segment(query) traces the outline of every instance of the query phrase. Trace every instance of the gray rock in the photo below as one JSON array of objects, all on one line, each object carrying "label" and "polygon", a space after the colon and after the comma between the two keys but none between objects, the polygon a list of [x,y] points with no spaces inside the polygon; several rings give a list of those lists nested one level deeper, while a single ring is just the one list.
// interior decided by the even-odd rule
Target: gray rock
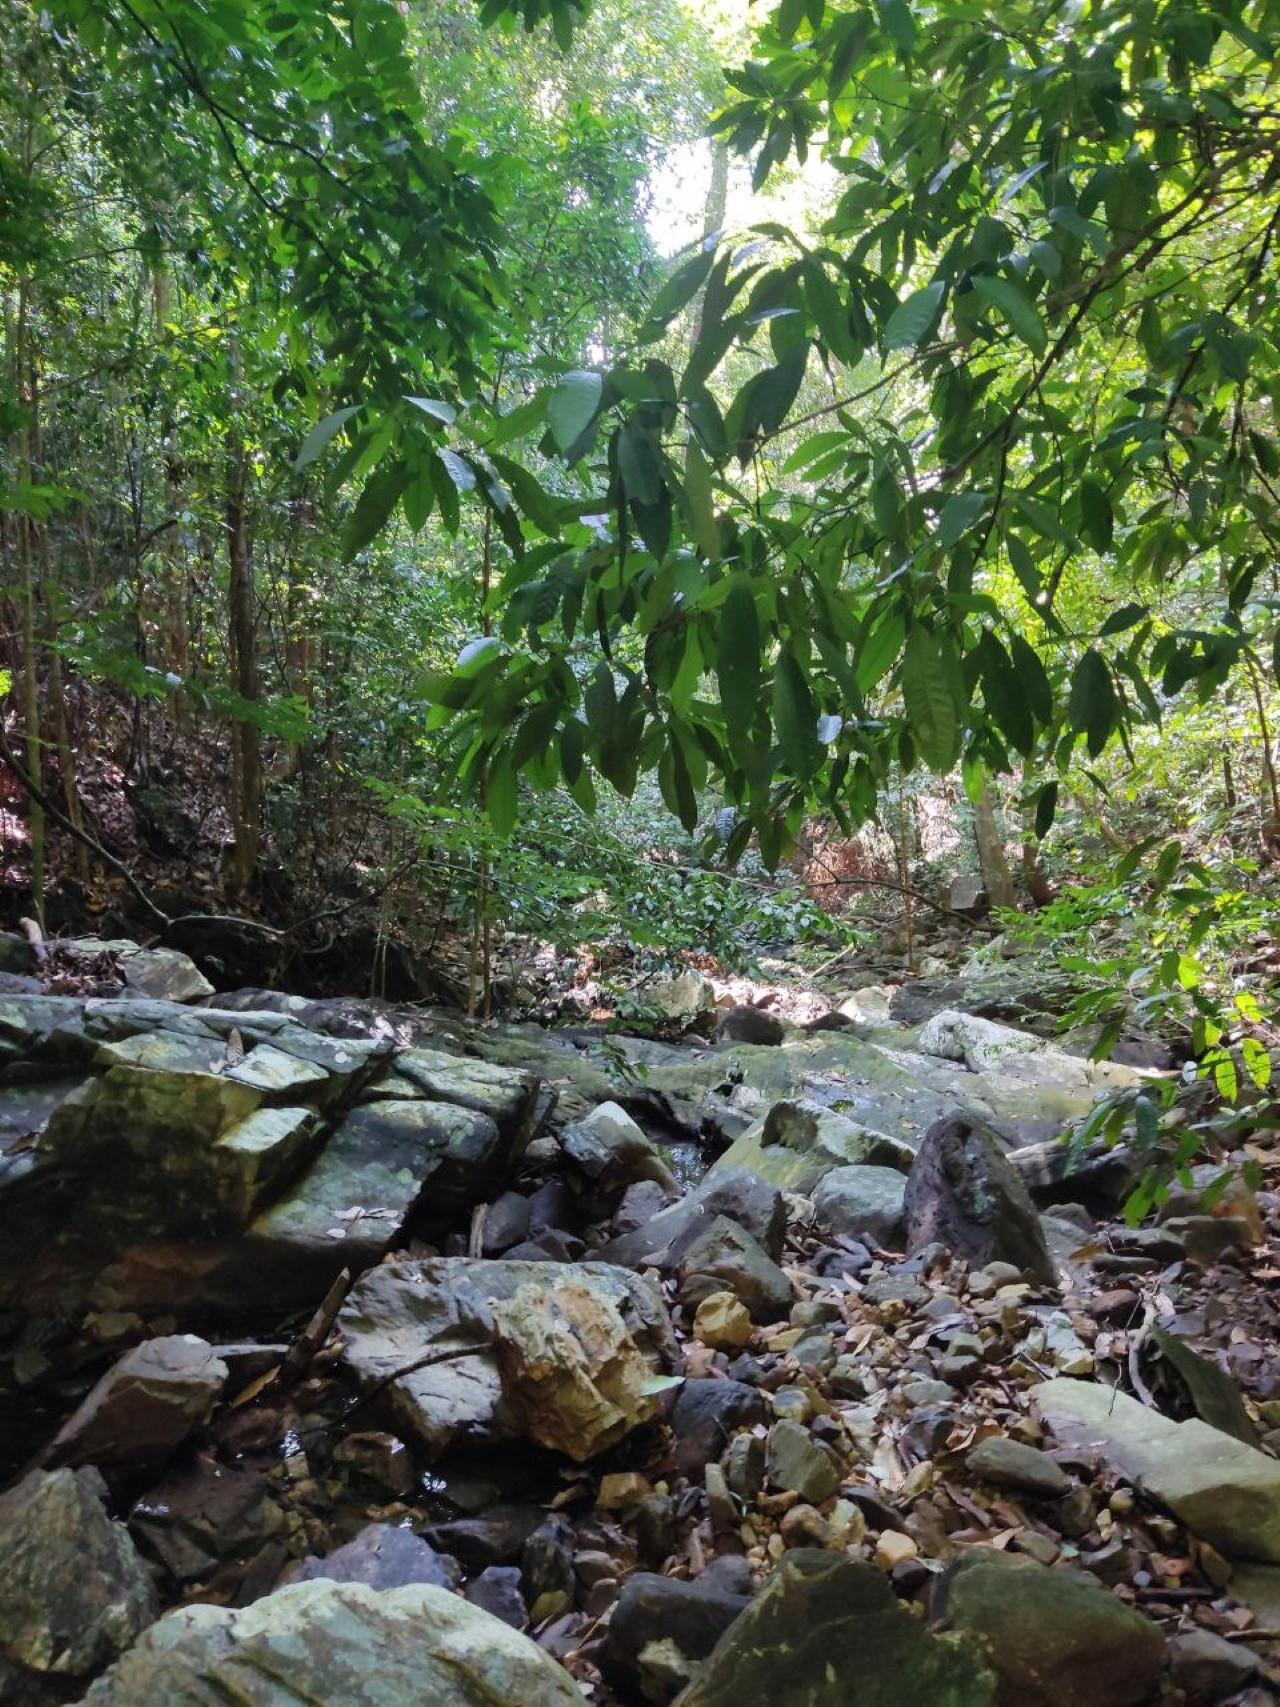
[{"label": "gray rock", "polygon": [[965,1461],[968,1470],[985,1481],[1042,1499],[1062,1498],[1070,1491],[1071,1479],[1059,1464],[1045,1453],[1031,1446],[1003,1436],[990,1436],[968,1452]]},{"label": "gray rock", "polygon": [[728,1629],[681,1701],[681,1707],[742,1707],[758,1703],[774,1707],[909,1707],[992,1707],[994,1682],[973,1647],[931,1634],[900,1605],[886,1579],[873,1567],[830,1552],[798,1548],[787,1555],[763,1591]]},{"label": "gray rock", "polygon": [[796,1492],[805,1503],[816,1504],[829,1497],[839,1485],[839,1472],[833,1454],[800,1423],[785,1419],[774,1423],[769,1432],[766,1461],[768,1478],[777,1488]]},{"label": "gray rock", "polygon": [[938,1630],[970,1634],[982,1640],[998,1680],[996,1707],[1092,1707],[1103,1701],[1110,1707],[1140,1707],[1151,1699],[1164,1664],[1164,1642],[1159,1628],[1083,1573],[1046,1567],[1031,1558],[972,1548],[949,1566],[935,1587],[930,1622]]},{"label": "gray rock", "polygon": [[925,1136],[908,1178],[904,1210],[908,1251],[914,1252],[936,1241],[975,1268],[999,1259],[1013,1264],[1034,1280],[1050,1285],[1056,1277],[1037,1214],[1021,1180],[1005,1158],[995,1133],[974,1115],[940,1120]]},{"label": "gray rock", "polygon": [[[721,1637],[750,1603],[748,1597],[696,1580],[690,1582],[640,1571],[627,1580],[617,1601],[599,1663],[605,1678],[629,1693],[639,1686],[644,1699],[660,1702],[669,1698],[675,1688],[664,1691],[653,1687],[669,1669],[674,1683],[694,1670],[694,1663],[709,1655]],[[662,1644],[670,1644],[684,1664],[653,1664],[657,1656],[645,1657]],[[651,1664],[659,1677],[648,1676]]]},{"label": "gray rock", "polygon": [[793,1288],[788,1277],[746,1230],[726,1217],[718,1215],[686,1249],[679,1264],[680,1296],[686,1307],[695,1309],[707,1296],[726,1290],[735,1294],[757,1322],[773,1321],[786,1316],[793,1300]]},{"label": "gray rock", "polygon": [[814,1193],[814,1208],[819,1223],[838,1235],[871,1242],[883,1248],[890,1246],[900,1236],[907,1178],[898,1169],[879,1166],[856,1164],[834,1169],[822,1178]]},{"label": "gray rock", "polygon": [[123,1466],[155,1466],[164,1464],[195,1427],[205,1421],[228,1379],[228,1368],[206,1341],[194,1335],[169,1335],[146,1341],[126,1353],[95,1386],[57,1434],[45,1457],[49,1466],[91,1464]]},{"label": "gray rock", "polygon": [[719,1460],[735,1431],[765,1421],[769,1408],[760,1390],[739,1381],[710,1378],[687,1378],[677,1396],[669,1419],[673,1436],[672,1459],[676,1473],[701,1481],[704,1464]]},{"label": "gray rock", "polygon": [[733,1041],[768,1047],[780,1046],[786,1035],[787,1025],[777,1016],[750,1005],[735,1005],[722,1013],[716,1028],[717,1041]]},{"label": "gray rock", "polygon": [[1184,1693],[1186,1707],[1215,1707],[1216,1703],[1244,1688],[1256,1674],[1258,1668],[1253,1653],[1209,1630],[1195,1629],[1172,1636],[1167,1645],[1172,1682]]},{"label": "gray rock", "polygon": [[455,1589],[461,1578],[461,1567],[456,1559],[435,1549],[412,1530],[377,1521],[366,1525],[349,1541],[322,1557],[308,1556],[290,1569],[281,1584],[317,1580],[363,1584],[378,1591],[418,1584],[430,1584],[447,1589]]},{"label": "gray rock", "polygon": [[126,1529],[108,1520],[101,1501],[105,1490],[93,1471],[62,1469],[50,1473],[34,1471],[0,1497],[0,1681],[6,1659],[19,1680],[25,1674],[67,1681],[87,1677],[124,1651],[157,1615],[154,1591]]},{"label": "gray rock", "polygon": [[688,1246],[718,1216],[724,1216],[747,1230],[775,1262],[782,1254],[786,1228],[786,1214],[781,1191],[746,1169],[713,1169],[694,1192],[645,1222],[642,1226],[607,1243],[598,1254],[602,1260],[629,1266],[674,1267]]},{"label": "gray rock", "polygon": [[394,1071],[414,1083],[430,1100],[456,1105],[490,1117],[503,1135],[511,1158],[517,1156],[533,1133],[541,1086],[537,1074],[526,1069],[506,1067],[438,1050],[416,1048],[400,1051],[394,1058]]},{"label": "gray rock", "polygon": [[934,1015],[921,1029],[918,1046],[923,1053],[964,1063],[972,1072],[1001,1077],[1005,1082],[1028,1088],[1048,1087],[1083,1091],[1093,1087],[1121,1088],[1142,1084],[1144,1075],[1134,1069],[1111,1062],[1095,1062],[1084,1056],[1071,1055],[1039,1037],[970,1013],[945,1010]]},{"label": "gray rock", "polygon": [[1280,1563],[1280,1462],[1197,1419],[1177,1424],[1125,1395],[1103,1386],[1062,1376],[1035,1387],[1032,1395],[1037,1412],[1063,1444],[1100,1449],[1106,1462],[1170,1511],[1194,1533],[1228,1557]]},{"label": "gray rock", "polygon": [[424,1585],[378,1591],[359,1584],[313,1581],[287,1586],[241,1610],[200,1604],[176,1610],[158,1623],[88,1692],[82,1707],[189,1707],[190,1702],[232,1699],[246,1707],[292,1707],[300,1700],[337,1707],[476,1707],[479,1703],[518,1702],[523,1707],[581,1707],[581,1695],[567,1673],[533,1643],[481,1609],[442,1588]]},{"label": "gray rock", "polygon": [[486,1207],[482,1233],[482,1255],[489,1257],[499,1256],[525,1239],[529,1231],[531,1218],[531,1206],[528,1198],[515,1191],[505,1191]]},{"label": "gray rock", "polygon": [[440,1258],[384,1263],[356,1283],[337,1321],[345,1341],[344,1361],[362,1383],[381,1383],[392,1376],[385,1398],[398,1427],[431,1457],[468,1433],[499,1440],[526,1437],[580,1459],[602,1451],[657,1414],[662,1388],[661,1365],[675,1353],[670,1324],[658,1294],[636,1274],[604,1264],[548,1264]]},{"label": "gray rock", "polygon": [[456,1557],[467,1572],[483,1571],[493,1566],[507,1566],[520,1559],[527,1541],[539,1528],[547,1515],[542,1508],[534,1506],[497,1504],[478,1515],[456,1519],[431,1527],[426,1533],[433,1546],[442,1552]]},{"label": "gray rock", "polygon": [[521,1588],[521,1571],[516,1566],[488,1566],[466,1586],[464,1593],[468,1601],[515,1629],[523,1629],[528,1619],[528,1609]]},{"label": "gray rock", "polygon": [[774,1103],[763,1120],[736,1140],[714,1166],[711,1174],[727,1168],[745,1168],[784,1190],[808,1192],[832,1169],[859,1164],[908,1168],[912,1150],[903,1141],[866,1126],[816,1101],[794,1097]]},{"label": "gray rock", "polygon": [[675,1190],[675,1181],[657,1149],[636,1122],[616,1102],[606,1102],[594,1109],[584,1120],[566,1127],[560,1137],[564,1152],[597,1188],[605,1192],[618,1191],[639,1180],[651,1180],[668,1189]]}]

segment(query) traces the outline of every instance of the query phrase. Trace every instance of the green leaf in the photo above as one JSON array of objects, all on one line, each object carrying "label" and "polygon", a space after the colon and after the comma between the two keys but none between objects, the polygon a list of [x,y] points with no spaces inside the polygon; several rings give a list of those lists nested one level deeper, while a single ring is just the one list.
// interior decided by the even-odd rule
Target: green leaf
[{"label": "green leaf", "polygon": [[902,691],[908,725],[926,764],[938,774],[945,774],[953,768],[959,753],[960,733],[951,673],[937,639],[925,628],[918,626],[908,632],[902,671]]},{"label": "green leaf", "polygon": [[793,775],[804,781],[817,770],[823,759],[823,749],[817,738],[816,714],[808,683],[797,661],[790,652],[784,651],[779,656],[774,682],[773,711],[775,730],[785,760]]},{"label": "green leaf", "polygon": [[1052,826],[1055,817],[1059,791],[1058,781],[1051,781],[1042,786],[1037,795],[1034,822],[1035,836],[1042,841]]},{"label": "green leaf", "polygon": [[618,466],[624,489],[629,500],[640,505],[655,505],[660,501],[664,487],[664,470],[662,454],[657,437],[649,428],[642,426],[635,417],[627,420],[618,432],[617,441]]},{"label": "green leaf", "polygon": [[1033,718],[1043,727],[1047,727],[1053,719],[1053,697],[1050,682],[1040,657],[1021,634],[1013,634],[1010,639],[1010,655],[1020,684]]},{"label": "green leaf", "polygon": [[721,609],[716,638],[716,670],[722,705],[731,737],[735,732],[744,737],[756,720],[761,689],[761,633],[756,602],[750,580],[743,574],[732,577],[728,594]]},{"label": "green leaf", "polygon": [[943,506],[939,519],[937,543],[941,549],[950,549],[968,532],[985,512],[989,501],[986,492],[969,492],[951,496]]},{"label": "green leaf", "polygon": [[682,264],[664,284],[650,306],[646,322],[641,333],[641,342],[651,342],[661,336],[666,326],[693,298],[706,281],[715,259],[715,249],[709,249],[698,253]]},{"label": "green leaf", "polygon": [[684,479],[684,504],[690,532],[699,549],[707,559],[713,562],[719,558],[721,550],[721,532],[715,510],[710,468],[695,438],[691,435],[686,444]]},{"label": "green leaf", "polygon": [[1104,553],[1111,548],[1114,528],[1114,519],[1110,501],[1104,488],[1095,481],[1087,479],[1081,483],[1080,496],[1082,528],[1085,539],[1098,553]]},{"label": "green leaf", "polygon": [[887,351],[915,347],[922,343],[935,324],[939,316],[946,289],[943,281],[935,281],[911,294],[894,309],[884,327],[882,335],[883,348]]},{"label": "green leaf", "polygon": [[442,425],[452,425],[457,417],[457,410],[444,401],[418,396],[407,396],[406,401],[433,420]]},{"label": "green leaf", "polygon": [[518,813],[518,787],[515,771],[505,756],[491,768],[486,779],[485,800],[487,815],[496,833],[503,839],[509,836],[515,825]]},{"label": "green leaf", "polygon": [[471,491],[476,487],[476,473],[468,461],[448,448],[440,447],[435,454],[459,493]]},{"label": "green leaf", "polygon": [[573,370],[561,376],[547,404],[547,417],[553,438],[561,453],[567,455],[577,443],[596,414],[603,392],[603,377],[600,373],[587,370]]},{"label": "green leaf", "polygon": [[294,471],[298,473],[314,463],[348,420],[358,413],[361,405],[353,405],[339,409],[320,421],[304,439],[293,465]]},{"label": "green leaf", "polygon": [[1105,745],[1118,719],[1119,708],[1111,675],[1105,661],[1097,651],[1090,649],[1083,654],[1073,673],[1068,704],[1068,718],[1072,728],[1087,735],[1089,755],[1096,757]]},{"label": "green leaf", "polygon": [[980,275],[973,280],[974,288],[980,297],[998,311],[1018,337],[1037,354],[1043,353],[1047,346],[1047,333],[1037,307],[1031,298],[1020,286],[999,275]]},{"label": "green leaf", "polygon": [[1104,637],[1127,631],[1138,624],[1148,615],[1149,607],[1138,603],[1127,603],[1111,613],[1099,630],[1100,637]]},{"label": "green leaf", "polygon": [[855,674],[857,687],[864,694],[869,693],[883,678],[897,660],[905,637],[905,623],[900,611],[891,611],[880,616],[869,629],[864,640],[860,640],[856,648]]}]

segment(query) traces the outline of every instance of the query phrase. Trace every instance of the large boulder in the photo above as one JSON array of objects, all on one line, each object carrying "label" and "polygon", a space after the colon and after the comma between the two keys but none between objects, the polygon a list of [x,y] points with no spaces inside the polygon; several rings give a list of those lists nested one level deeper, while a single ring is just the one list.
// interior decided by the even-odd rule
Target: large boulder
[{"label": "large boulder", "polygon": [[1192,1532],[1228,1557],[1280,1563],[1280,1461],[1197,1419],[1177,1423],[1142,1405],[1139,1401],[1103,1385],[1061,1376],[1041,1384],[1032,1391],[1037,1412],[1062,1443],[1101,1451],[1106,1463],[1185,1524]]},{"label": "large boulder", "polygon": [[892,1246],[900,1236],[905,1203],[906,1177],[897,1168],[860,1164],[833,1169],[818,1184],[813,1196],[815,1215],[820,1225],[837,1235],[871,1242],[882,1247]]},{"label": "large boulder", "polygon": [[745,1131],[713,1165],[712,1176],[724,1170],[744,1168],[785,1191],[808,1192],[831,1170],[857,1164],[909,1168],[912,1150],[901,1140],[874,1129],[816,1101],[800,1098],[775,1102],[762,1121]]},{"label": "large boulder", "polygon": [[680,1295],[683,1305],[694,1311],[705,1298],[727,1289],[739,1298],[756,1322],[774,1321],[788,1314],[794,1297],[792,1285],[786,1274],[745,1229],[724,1216],[716,1217],[686,1249],[679,1263]]},{"label": "large boulder", "polygon": [[639,1180],[652,1181],[675,1192],[676,1182],[657,1149],[637,1123],[615,1102],[609,1101],[598,1106],[583,1120],[566,1127],[560,1136],[563,1151],[594,1187],[605,1193],[614,1193]]},{"label": "large boulder", "polygon": [[49,1465],[79,1464],[153,1466],[164,1464],[197,1425],[206,1420],[228,1377],[227,1366],[204,1339],[187,1334],[160,1336],[130,1349],[99,1381],[60,1430],[45,1456]]},{"label": "large boulder", "polygon": [[935,1587],[930,1620],[935,1629],[971,1635],[982,1641],[998,1680],[994,1707],[1141,1707],[1152,1699],[1164,1665],[1164,1641],[1159,1627],[1110,1593],[1097,1579],[1082,1572],[1051,1568],[1027,1557],[973,1547],[951,1565]]},{"label": "large boulder", "polygon": [[101,1502],[105,1490],[95,1472],[60,1469],[53,1472],[34,1471],[0,1497],[0,1700],[21,1700],[27,1687],[42,1679],[67,1685],[88,1677],[125,1650],[156,1616],[155,1593],[126,1529],[108,1519]]},{"label": "large boulder", "polygon": [[971,1115],[941,1120],[927,1131],[908,1176],[904,1205],[906,1242],[909,1253],[939,1241],[953,1254],[978,1268],[996,1260],[1010,1263],[1036,1281],[1051,1285],[1056,1277],[1039,1218],[1020,1177],[1006,1159],[996,1134],[981,1119]]},{"label": "large boulder", "polygon": [[398,1427],[432,1457],[454,1440],[474,1433],[492,1439],[531,1438],[580,1462],[606,1449],[658,1415],[662,1394],[671,1383],[661,1372],[675,1352],[670,1323],[658,1293],[635,1273],[603,1265],[443,1259],[386,1262],[357,1282],[337,1321],[345,1340],[344,1361],[361,1382],[383,1389]]},{"label": "large boulder", "polygon": [[749,1703],[767,1703],[772,1707],[991,1707],[994,1681],[973,1646],[927,1632],[898,1601],[885,1577],[874,1567],[828,1552],[799,1548],[788,1554],[761,1594],[727,1629],[681,1701],[681,1707],[745,1707]]},{"label": "large boulder", "polygon": [[746,1169],[716,1168],[687,1197],[647,1219],[642,1225],[610,1241],[598,1253],[601,1260],[629,1267],[674,1268],[689,1245],[718,1217],[730,1219],[750,1234],[775,1263],[782,1255],[786,1229],[786,1214],[781,1191]]},{"label": "large boulder", "polygon": [[499,1702],[531,1707],[581,1707],[582,1697],[568,1674],[528,1639],[477,1606],[438,1586],[416,1585],[381,1591],[362,1585],[319,1580],[290,1585],[240,1610],[201,1604],[175,1610],[158,1623],[89,1691],[81,1707],[190,1707],[193,1702],[233,1700],[243,1707],[295,1707],[302,1701],[321,1707],[487,1707]]}]

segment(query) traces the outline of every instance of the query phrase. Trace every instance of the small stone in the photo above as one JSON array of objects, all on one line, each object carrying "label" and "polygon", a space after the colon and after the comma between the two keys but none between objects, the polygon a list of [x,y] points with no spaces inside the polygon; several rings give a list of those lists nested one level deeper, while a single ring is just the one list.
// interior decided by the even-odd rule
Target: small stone
[{"label": "small stone", "polygon": [[808,1422],[813,1414],[813,1406],[810,1396],[803,1389],[795,1387],[782,1387],[773,1393],[771,1400],[772,1407],[775,1417],[782,1419],[788,1419],[801,1424]]},{"label": "small stone", "polygon": [[743,1303],[731,1292],[721,1291],[704,1298],[698,1306],[694,1321],[694,1333],[702,1343],[718,1350],[739,1350],[748,1344],[754,1331],[751,1315]]},{"label": "small stone", "polygon": [[831,1452],[814,1439],[806,1429],[794,1421],[783,1420],[775,1423],[769,1431],[767,1451],[768,1479],[777,1487],[796,1492],[804,1500],[811,1503],[821,1502],[834,1492],[840,1480]]},{"label": "small stone", "polygon": [[733,1498],[724,1472],[719,1464],[709,1462],[704,1471],[704,1484],[712,1526],[717,1533],[731,1532],[738,1523],[738,1510]]},{"label": "small stone", "polygon": [[1019,1529],[1009,1543],[1011,1550],[1027,1555],[1043,1565],[1053,1565],[1059,1556],[1060,1548],[1053,1538],[1038,1531],[1029,1529]]},{"label": "small stone", "polygon": [[866,1535],[866,1520],[861,1510],[850,1500],[841,1497],[834,1504],[828,1520],[832,1546],[839,1548],[849,1548],[861,1545]]},{"label": "small stone", "polygon": [[887,1572],[891,1571],[903,1561],[914,1559],[918,1556],[918,1545],[911,1536],[896,1530],[885,1530],[877,1540],[873,1557],[874,1563],[881,1569]]},{"label": "small stone", "polygon": [[1253,1655],[1246,1649],[1235,1645],[1216,1633],[1202,1628],[1173,1636],[1167,1644],[1172,1681],[1185,1693],[1186,1707],[1209,1707],[1246,1686],[1256,1673],[1257,1667]]},{"label": "small stone", "polygon": [[966,1465],[970,1472],[991,1483],[1042,1499],[1060,1498],[1070,1491],[1070,1479],[1060,1465],[1038,1449],[1001,1436],[993,1436],[982,1441],[967,1454]]},{"label": "small stone", "polygon": [[528,1619],[528,1610],[520,1586],[520,1569],[514,1566],[489,1566],[465,1586],[465,1597],[471,1604],[480,1607],[512,1628],[523,1629]]},{"label": "small stone", "polygon": [[601,1477],[596,1503],[599,1508],[605,1510],[624,1510],[635,1506],[652,1491],[652,1485],[647,1478],[638,1472],[614,1472]]},{"label": "small stone", "polygon": [[794,1506],[784,1514],[779,1525],[779,1532],[787,1548],[809,1546],[827,1549],[831,1543],[831,1529],[826,1519],[811,1505],[802,1503]]},{"label": "small stone", "polygon": [[721,1463],[728,1489],[744,1506],[750,1504],[760,1492],[764,1482],[766,1466],[766,1450],[764,1441],[754,1434],[743,1432],[734,1436],[724,1454]]},{"label": "small stone", "polygon": [[954,1389],[945,1382],[928,1379],[920,1379],[906,1383],[901,1389],[902,1397],[914,1407],[928,1406],[949,1403],[954,1397]]}]

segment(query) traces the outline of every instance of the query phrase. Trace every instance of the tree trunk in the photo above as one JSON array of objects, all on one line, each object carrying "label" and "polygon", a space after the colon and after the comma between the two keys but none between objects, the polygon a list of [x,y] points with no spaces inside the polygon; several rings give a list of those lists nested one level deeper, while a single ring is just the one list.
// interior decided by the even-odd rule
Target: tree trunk
[{"label": "tree trunk", "polygon": [[988,901],[992,907],[1011,908],[1016,905],[1017,897],[1007,858],[990,785],[984,783],[979,799],[974,805],[974,831],[980,867]]},{"label": "tree trunk", "polygon": [[[244,440],[234,423],[226,434],[225,523],[229,566],[228,623],[231,688],[243,702],[254,703],[260,697],[256,652],[251,549],[246,510],[248,475]],[[231,810],[234,844],[225,872],[227,889],[230,895],[242,895],[252,884],[259,857],[262,769],[258,730],[248,718],[234,717],[232,727],[232,789]],[[240,404],[237,385],[232,394],[232,420]]]}]

